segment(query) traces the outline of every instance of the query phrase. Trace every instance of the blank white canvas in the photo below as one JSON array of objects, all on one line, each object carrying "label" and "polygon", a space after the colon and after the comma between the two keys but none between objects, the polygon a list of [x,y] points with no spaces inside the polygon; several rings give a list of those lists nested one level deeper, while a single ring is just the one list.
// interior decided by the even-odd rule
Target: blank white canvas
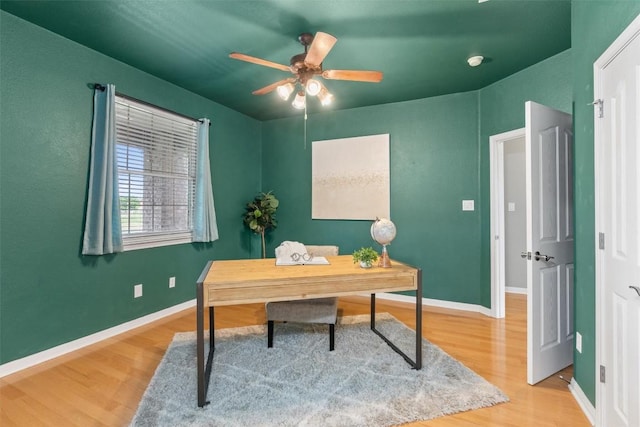
[{"label": "blank white canvas", "polygon": [[312,141],[312,219],[323,219],[374,220],[378,218],[390,218],[390,178],[389,155],[389,134],[376,135],[320,141]]}]

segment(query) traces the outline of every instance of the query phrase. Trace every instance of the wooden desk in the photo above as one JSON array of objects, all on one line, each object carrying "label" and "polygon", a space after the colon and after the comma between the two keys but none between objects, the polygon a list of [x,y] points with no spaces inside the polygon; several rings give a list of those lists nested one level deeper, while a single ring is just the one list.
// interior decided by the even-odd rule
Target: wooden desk
[{"label": "wooden desk", "polygon": [[[371,294],[371,329],[397,352],[415,369],[419,370],[422,366],[422,297],[421,270],[396,261],[392,261],[392,268],[375,268],[364,269],[353,263],[351,255],[326,257],[331,265],[275,266],[275,259],[260,259],[209,261],[197,282],[197,349],[198,407],[206,406],[206,394],[208,387],[214,351],[214,307],[218,306],[327,297],[335,297],[367,293]],[[413,361],[375,328],[375,293],[382,292],[405,291],[413,289],[416,293],[416,336],[415,361]],[[204,336],[204,308],[209,307],[210,348],[205,364]]]}]

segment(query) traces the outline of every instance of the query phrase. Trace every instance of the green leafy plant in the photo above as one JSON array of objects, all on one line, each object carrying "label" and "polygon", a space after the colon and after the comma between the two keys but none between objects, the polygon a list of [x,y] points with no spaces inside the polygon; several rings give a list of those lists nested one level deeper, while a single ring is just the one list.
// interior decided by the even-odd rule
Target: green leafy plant
[{"label": "green leafy plant", "polygon": [[262,251],[262,257],[266,258],[265,233],[266,231],[277,227],[277,223],[275,215],[280,201],[270,192],[258,194],[254,199],[246,204],[246,209],[243,218],[244,224],[253,232],[261,235]]},{"label": "green leafy plant", "polygon": [[353,263],[358,263],[359,262],[369,266],[378,259],[378,254],[373,248],[369,247],[363,247],[353,252]]}]

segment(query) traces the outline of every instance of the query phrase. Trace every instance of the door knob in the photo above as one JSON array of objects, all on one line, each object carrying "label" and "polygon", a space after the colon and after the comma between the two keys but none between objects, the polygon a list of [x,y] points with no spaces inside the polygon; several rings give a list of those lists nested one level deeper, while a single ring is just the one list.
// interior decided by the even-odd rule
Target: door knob
[{"label": "door knob", "polygon": [[534,257],[536,261],[543,260],[546,262],[547,262],[552,259],[554,259],[554,257],[553,256],[543,255],[538,251],[537,250]]},{"label": "door knob", "polygon": [[638,294],[640,297],[640,287],[631,285],[630,284],[629,288],[635,290]]}]

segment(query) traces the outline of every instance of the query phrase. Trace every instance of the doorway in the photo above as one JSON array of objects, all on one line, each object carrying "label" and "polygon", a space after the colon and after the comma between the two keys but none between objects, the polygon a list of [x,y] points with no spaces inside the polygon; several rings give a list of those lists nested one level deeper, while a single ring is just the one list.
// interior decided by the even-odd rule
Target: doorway
[{"label": "doorway", "polygon": [[491,224],[491,235],[492,243],[491,252],[492,316],[498,318],[505,317],[505,291],[526,294],[527,279],[526,264],[519,255],[526,247],[526,177],[525,128],[490,136]]},{"label": "doorway", "polygon": [[504,317],[507,262],[506,216],[518,208],[516,203],[505,199],[505,191],[508,172],[505,160],[512,150],[504,148],[525,136],[525,202],[521,209],[526,215],[526,245],[510,255],[520,256],[526,267],[527,323],[527,382],[532,385],[568,366],[572,363],[574,335],[573,326],[573,273],[574,269],[572,156],[573,136],[571,115],[528,100],[525,104],[525,128],[490,137],[491,219],[492,243],[491,247],[492,299],[491,313],[496,317]]}]

